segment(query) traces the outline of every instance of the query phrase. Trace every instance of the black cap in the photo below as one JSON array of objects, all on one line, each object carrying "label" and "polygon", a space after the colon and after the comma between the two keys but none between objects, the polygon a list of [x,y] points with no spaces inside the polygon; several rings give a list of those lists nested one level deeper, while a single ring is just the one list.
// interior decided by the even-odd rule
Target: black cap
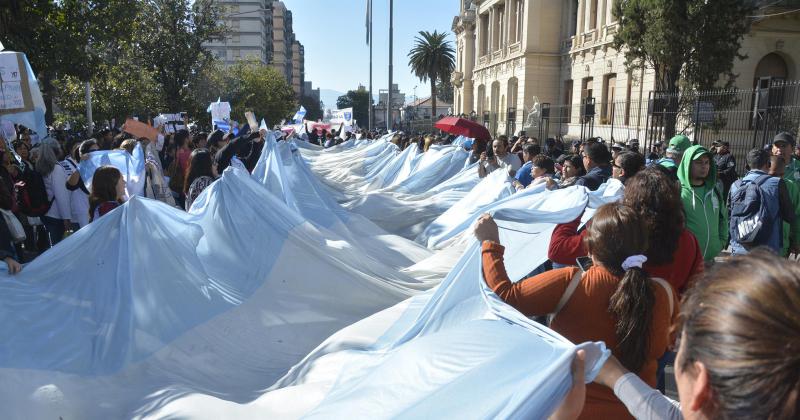
[{"label": "black cap", "polygon": [[780,142],[785,142],[789,144],[793,147],[796,146],[796,142],[795,138],[791,133],[787,132],[782,132],[778,134],[773,138],[773,144]]},{"label": "black cap", "polygon": [[727,141],[717,140],[713,142],[712,145],[717,146],[723,146],[730,147],[730,143]]}]

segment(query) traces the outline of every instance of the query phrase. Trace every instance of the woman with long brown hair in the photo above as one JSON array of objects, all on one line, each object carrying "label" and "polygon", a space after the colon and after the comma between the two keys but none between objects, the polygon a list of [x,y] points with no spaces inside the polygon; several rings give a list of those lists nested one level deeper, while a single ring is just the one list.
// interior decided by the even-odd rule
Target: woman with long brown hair
[{"label": "woman with long brown hair", "polygon": [[[572,342],[603,341],[628,369],[636,373],[652,387],[656,381],[657,359],[663,354],[671,342],[669,328],[676,314],[677,298],[669,285],[661,279],[650,279],[641,264],[647,259],[643,254],[647,248],[647,236],[642,234],[645,230],[645,223],[635,210],[620,203],[611,203],[598,208],[588,232],[585,243],[593,263],[586,271],[573,267],[552,270],[511,284],[503,263],[504,248],[500,245],[497,226],[489,215],[480,217],[475,229],[476,238],[482,242],[483,275],[488,286],[504,301],[528,316],[540,316],[556,313],[550,326]],[[628,416],[625,406],[606,388],[593,384],[587,387],[586,405],[581,418],[624,418]]]},{"label": "woman with long brown hair", "polygon": [[[701,274],[704,268],[702,254],[696,238],[685,226],[683,209],[679,185],[671,179],[668,171],[658,164],[639,172],[627,181],[622,202],[635,210],[641,217],[646,225],[644,231],[649,241],[649,246],[644,254],[648,259],[644,267],[650,275],[665,279],[676,291],[679,295],[690,285],[692,278]],[[557,225],[552,234],[547,257],[555,263],[563,265],[574,265],[577,258],[588,255],[584,240],[589,231],[578,232],[580,217],[574,221]]]},{"label": "woman with long brown hair", "polygon": [[[800,417],[800,291],[800,264],[785,260],[763,248],[744,256],[737,256],[714,266],[685,296],[681,312],[682,332],[675,368],[675,376],[680,403],[673,401],[641,381],[613,357],[606,362],[594,382],[610,387],[636,418],[683,419],[796,419]],[[570,406],[562,405],[562,411],[576,412],[580,398],[570,401]],[[583,385],[575,381],[573,391]],[[580,391],[569,394],[581,395]]]},{"label": "woman with long brown hair", "polygon": [[89,197],[89,211],[90,223],[124,203],[125,191],[125,181],[120,171],[115,167],[106,165],[97,169],[92,177],[91,184],[91,193]]},{"label": "woman with long brown hair", "polygon": [[186,197],[185,206],[185,210],[189,211],[193,202],[200,194],[203,190],[214,182],[218,176],[217,168],[217,164],[207,149],[196,149],[191,154],[188,165],[188,169],[185,180],[183,192]]}]

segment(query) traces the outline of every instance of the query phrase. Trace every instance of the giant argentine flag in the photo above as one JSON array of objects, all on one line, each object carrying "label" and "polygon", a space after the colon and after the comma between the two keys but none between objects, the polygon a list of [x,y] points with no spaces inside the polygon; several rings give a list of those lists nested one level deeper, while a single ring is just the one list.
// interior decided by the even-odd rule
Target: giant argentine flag
[{"label": "giant argentine flag", "polygon": [[[546,418],[557,406],[571,385],[570,366],[576,350],[583,347],[588,352],[586,382],[591,382],[608,354],[603,343],[586,343],[576,346],[554,332],[529,319],[500,300],[485,284],[482,277],[479,246],[473,238],[465,252],[440,286],[433,291],[412,298],[339,331],[320,345],[259,398],[243,404],[208,395],[192,394],[175,399],[152,413],[152,418],[342,418],[354,416],[361,418]],[[499,210],[494,214],[501,226],[515,226],[521,219],[536,220],[543,225],[578,217],[590,200],[584,188],[576,188],[555,193],[551,197],[564,205],[560,210]],[[506,263],[510,278],[520,279],[542,260],[523,256],[546,241],[544,230],[534,227],[522,235],[519,231],[501,230],[501,242],[512,248],[522,248]]]},{"label": "giant argentine flag", "polygon": [[[521,194],[493,207],[464,205],[437,244],[460,238],[457,261],[439,288],[422,293],[434,283],[395,268],[400,260],[393,253],[409,255],[414,246],[370,227],[346,228],[363,222],[335,204],[321,184],[312,181],[298,150],[269,138],[255,176],[231,167],[198,197],[189,213],[138,196],[67,238],[12,277],[0,270],[0,401],[4,418],[259,418],[371,416],[546,417],[566,392],[575,345],[527,319],[494,296],[482,281],[479,252],[463,221],[484,208],[494,213],[501,226],[501,241],[510,247],[505,259],[510,277],[518,279],[540,264],[553,224],[575,219],[593,200],[583,187]],[[591,356],[586,381],[590,380],[605,352],[601,344],[586,344]],[[353,153],[371,148],[373,144],[354,147]],[[434,265],[438,253],[423,261]],[[497,178],[495,187],[502,188],[506,180]],[[369,150],[365,156],[377,156],[379,150]]]}]

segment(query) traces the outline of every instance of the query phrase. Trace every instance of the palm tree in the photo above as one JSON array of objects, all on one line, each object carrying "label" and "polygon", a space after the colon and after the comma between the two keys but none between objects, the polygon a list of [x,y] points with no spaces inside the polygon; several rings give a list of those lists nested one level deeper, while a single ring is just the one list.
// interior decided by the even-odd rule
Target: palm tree
[{"label": "palm tree", "polygon": [[431,89],[432,121],[436,115],[437,92],[436,87],[437,80],[441,80],[445,78],[449,78],[455,67],[455,52],[451,42],[446,40],[447,34],[435,31],[432,33],[425,31],[420,31],[419,36],[415,37],[415,45],[408,54],[409,60],[409,65],[415,75],[423,82],[430,80]]}]

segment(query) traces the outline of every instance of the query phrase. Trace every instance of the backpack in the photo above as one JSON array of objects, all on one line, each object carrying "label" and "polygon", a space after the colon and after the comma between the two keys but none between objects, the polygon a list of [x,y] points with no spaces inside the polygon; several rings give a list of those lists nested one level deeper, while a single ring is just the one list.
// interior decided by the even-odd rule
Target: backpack
[{"label": "backpack", "polygon": [[734,185],[737,189],[730,196],[730,209],[731,207],[729,230],[731,240],[743,245],[755,245],[759,243],[764,222],[768,217],[765,197],[761,190],[761,186],[772,177],[768,175],[762,175],[751,181],[738,180]]},{"label": "backpack", "polygon": [[44,216],[49,210],[54,200],[49,199],[47,193],[43,177],[37,170],[25,170],[22,175],[21,180],[15,183],[15,190],[18,208],[22,214],[31,217],[37,217]]}]

